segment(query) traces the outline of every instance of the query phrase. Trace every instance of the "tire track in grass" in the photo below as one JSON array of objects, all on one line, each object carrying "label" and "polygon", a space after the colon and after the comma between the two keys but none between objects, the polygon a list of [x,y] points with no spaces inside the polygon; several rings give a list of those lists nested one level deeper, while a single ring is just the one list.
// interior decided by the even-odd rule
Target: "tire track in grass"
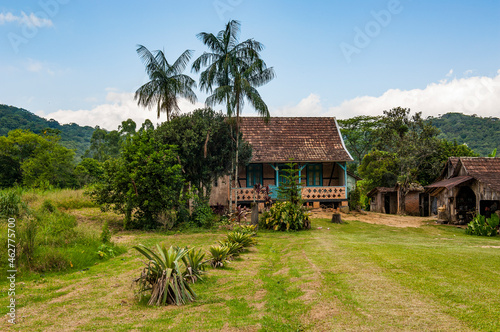
[{"label": "tire track in grass", "polygon": [[[293,242],[289,242],[288,239],[282,242],[278,242],[274,238],[273,241],[265,241],[268,243],[261,246],[261,252],[265,258],[264,262],[260,267],[258,277],[263,281],[263,287],[266,291],[265,302],[264,309],[265,313],[260,321],[262,331],[300,331],[304,330],[299,318],[310,309],[299,298],[304,293],[299,286],[299,282],[291,280],[289,265],[290,257],[283,254],[285,252],[289,252],[293,246]],[[302,264],[298,260],[295,265]]]},{"label": "tire track in grass", "polygon": [[325,301],[340,301],[339,315],[335,315],[315,324],[317,329],[361,331],[365,330],[376,331],[398,331],[403,330],[440,331],[444,330],[463,331],[470,331],[469,327],[464,326],[458,319],[444,313],[441,307],[433,301],[385,276],[384,271],[381,267],[356,251],[349,250],[349,246],[343,246],[343,241],[352,241],[352,239],[343,239],[334,232],[313,232],[314,244],[305,246],[304,250],[309,253],[310,259],[316,266],[320,266],[319,271],[324,276],[323,283],[325,294]]}]

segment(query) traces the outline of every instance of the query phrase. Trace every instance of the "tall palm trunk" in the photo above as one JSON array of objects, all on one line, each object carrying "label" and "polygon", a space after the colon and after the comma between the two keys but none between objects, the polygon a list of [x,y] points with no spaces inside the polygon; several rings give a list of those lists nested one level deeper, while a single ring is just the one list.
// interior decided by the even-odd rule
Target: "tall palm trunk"
[{"label": "tall palm trunk", "polygon": [[235,164],[236,162],[235,169],[235,181],[236,179],[235,188],[236,188],[235,193],[235,207],[237,208],[238,198],[237,194],[238,188],[239,172],[238,174],[239,169],[238,164],[239,166],[239,111],[240,113],[239,104],[239,99],[237,96],[236,100],[237,104],[236,105],[237,109],[236,114],[236,149]]}]

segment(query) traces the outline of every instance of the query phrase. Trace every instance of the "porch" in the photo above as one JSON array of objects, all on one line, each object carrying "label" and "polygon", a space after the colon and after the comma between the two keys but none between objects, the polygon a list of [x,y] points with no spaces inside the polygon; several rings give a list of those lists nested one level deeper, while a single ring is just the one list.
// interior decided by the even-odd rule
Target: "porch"
[{"label": "porch", "polygon": [[[343,200],[347,200],[347,183],[346,162],[298,162],[296,167],[300,179],[301,193],[302,199],[307,202],[315,201],[330,202]],[[260,194],[254,193],[254,185],[259,184],[270,187],[271,193],[271,198],[275,201],[278,197],[278,187],[284,183],[285,170],[288,166],[283,163],[252,163],[240,170],[238,180],[238,188],[233,187],[231,188],[233,200],[237,199],[240,202],[264,201],[264,197]]]},{"label": "porch", "polygon": [[[321,201],[326,202],[330,201],[343,200],[347,199],[346,186],[326,186],[324,187],[303,187],[301,190],[301,196],[304,201]],[[253,188],[232,188],[232,197],[237,199],[240,202],[254,202],[252,201],[260,202],[264,202],[264,196],[260,194],[256,195]],[[271,194],[271,198],[276,201],[277,198],[277,186],[270,186]]]}]

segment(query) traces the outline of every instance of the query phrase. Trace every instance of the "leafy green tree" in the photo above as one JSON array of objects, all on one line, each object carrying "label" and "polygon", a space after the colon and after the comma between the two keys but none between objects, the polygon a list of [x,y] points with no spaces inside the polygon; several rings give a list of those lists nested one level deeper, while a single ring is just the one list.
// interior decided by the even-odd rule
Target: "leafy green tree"
[{"label": "leafy green tree", "polygon": [[83,158],[91,158],[101,162],[111,158],[118,158],[121,152],[121,148],[123,140],[119,132],[115,130],[109,132],[96,126],[91,138],[90,142],[90,146],[88,150],[84,153]]},{"label": "leafy green tree", "polygon": [[363,188],[367,192],[376,187],[392,187],[396,185],[399,174],[399,161],[396,154],[384,151],[375,150],[365,155],[358,169],[360,175],[363,179],[364,184]]},{"label": "leafy green tree", "polygon": [[85,186],[85,185],[94,183],[98,181],[102,178],[104,170],[103,169],[102,163],[94,159],[90,158],[85,158],[75,167],[75,175],[78,181],[80,186]]},{"label": "leafy green tree", "polygon": [[[157,140],[165,144],[176,145],[178,149],[179,161],[183,169],[183,175],[187,182],[200,189],[205,189],[206,196],[209,197],[212,184],[218,178],[231,172],[231,161],[234,156],[235,144],[231,136],[231,128],[222,113],[218,113],[209,108],[207,109],[198,109],[191,113],[182,115],[174,118],[169,122],[165,122],[160,125],[155,133]],[[251,146],[243,141],[239,146],[240,152],[240,162],[245,165],[251,158]]]},{"label": "leafy green tree", "polygon": [[125,215],[124,228],[133,228],[153,229],[159,226],[158,220],[161,215],[175,209],[180,205],[184,184],[181,166],[178,162],[177,154],[173,146],[165,144],[155,138],[154,130],[145,130],[127,139],[123,147],[122,157],[115,159],[110,159],[104,162],[104,170],[103,179],[97,183],[90,192],[91,198],[106,209],[112,209]]},{"label": "leafy green tree", "polygon": [[[1,179],[5,179],[12,175],[18,184],[21,180],[24,185],[31,187],[44,187],[48,186],[63,187],[71,187],[76,185],[74,174],[74,151],[67,149],[59,144],[60,137],[56,135],[47,135],[43,137],[27,130],[18,130],[10,131],[8,137],[0,137],[0,155],[8,164],[12,166],[12,169],[5,169],[0,176]],[[3,183],[9,186],[15,183],[11,181],[4,180]]]},{"label": "leafy green tree", "polygon": [[129,118],[125,121],[122,121],[121,125],[118,128],[118,132],[123,136],[131,136],[135,134],[137,125],[136,124],[133,120]]},{"label": "leafy green tree", "polygon": [[[238,39],[240,31],[240,22],[232,20],[226,24],[225,28],[216,35],[204,32],[198,34],[198,38],[209,48],[211,52],[204,52],[199,58],[194,61],[192,68],[195,72],[200,72],[202,67],[208,67],[200,74],[200,88],[210,94],[206,101],[207,106],[214,106],[222,103],[226,103],[227,114],[230,118],[236,116],[235,127],[236,137],[239,137],[239,117],[246,98],[261,117],[269,118],[269,111],[267,106],[256,89],[270,81],[275,77],[274,68],[267,68],[259,53],[264,48],[262,44],[252,39],[247,40],[240,43]],[[238,150],[239,139],[236,143],[235,174],[238,174],[239,155]]]},{"label": "leafy green tree", "polygon": [[345,142],[347,150],[351,153],[355,162],[352,167],[358,166],[363,159],[363,157],[375,147],[379,138],[379,134],[378,131],[381,125],[381,116],[365,116],[364,115],[342,120],[337,120],[340,127],[341,133]]},{"label": "leafy green tree", "polygon": [[165,112],[167,116],[167,122],[180,110],[178,104],[178,98],[182,97],[193,103],[197,100],[196,96],[192,89],[196,86],[195,80],[182,73],[190,60],[193,51],[187,49],[173,64],[169,64],[163,52],[158,50],[151,53],[146,47],[139,45],[137,52],[145,65],[150,81],[141,86],[135,93],[135,98],[138,102],[138,105],[149,108],[156,107],[157,111],[157,117],[159,118],[161,112]]}]

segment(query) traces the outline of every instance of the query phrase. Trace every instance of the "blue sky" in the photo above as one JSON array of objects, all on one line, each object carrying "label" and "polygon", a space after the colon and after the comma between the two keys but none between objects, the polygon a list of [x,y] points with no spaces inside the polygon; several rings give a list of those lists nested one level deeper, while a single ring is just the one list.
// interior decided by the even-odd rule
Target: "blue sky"
[{"label": "blue sky", "polygon": [[[414,0],[366,1],[269,1],[251,0],[165,1],[98,1],[56,0],[22,1],[6,0],[0,6],[0,103],[26,108],[34,113],[66,123],[71,122],[114,129],[120,122],[130,117],[139,122],[148,117],[157,122],[154,113],[137,107],[132,96],[138,87],[147,81],[143,66],[135,51],[137,44],[143,44],[151,50],[163,49],[172,62],[186,49],[195,50],[194,58],[206,50],[195,35],[200,32],[219,32],[231,18],[242,22],[241,40],[255,38],[266,46],[261,57],[276,70],[277,78],[259,90],[274,116],[333,116],[344,118],[362,114],[381,114],[384,109],[398,106],[409,107],[426,115],[436,115],[455,111],[486,116],[500,116],[500,1],[418,1]],[[199,104],[181,103],[184,112],[203,105],[206,95],[198,93]],[[244,114],[253,115],[253,110],[246,106]],[[197,79],[188,69],[186,73]]]}]

